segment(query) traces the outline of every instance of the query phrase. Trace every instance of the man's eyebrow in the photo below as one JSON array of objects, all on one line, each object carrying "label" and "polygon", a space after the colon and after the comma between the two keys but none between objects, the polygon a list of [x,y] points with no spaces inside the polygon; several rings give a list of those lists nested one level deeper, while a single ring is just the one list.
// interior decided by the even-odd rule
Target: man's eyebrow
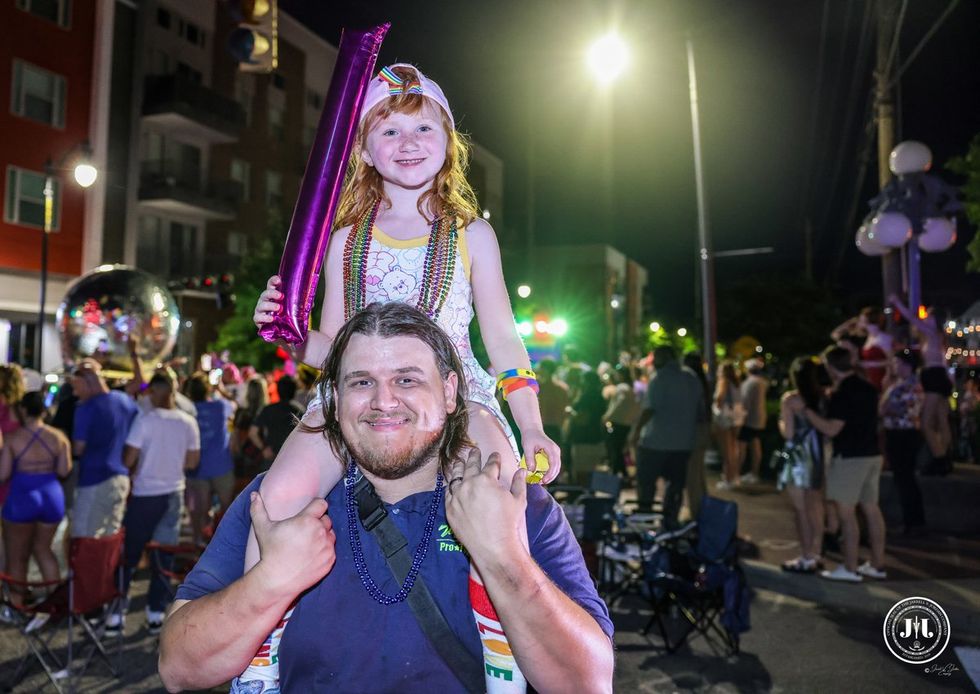
[{"label": "man's eyebrow", "polygon": [[[394,370],[396,374],[413,373],[424,375],[425,371],[421,368],[416,366],[407,366],[405,367],[401,367]],[[344,375],[344,380],[369,376],[372,374],[366,370],[357,370],[355,371],[351,371]]]}]

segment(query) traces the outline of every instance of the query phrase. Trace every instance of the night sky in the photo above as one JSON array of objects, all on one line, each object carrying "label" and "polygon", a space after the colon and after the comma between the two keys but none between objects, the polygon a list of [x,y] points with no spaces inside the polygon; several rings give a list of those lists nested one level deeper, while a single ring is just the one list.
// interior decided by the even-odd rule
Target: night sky
[{"label": "night sky", "polygon": [[[717,292],[723,294],[749,275],[803,274],[805,219],[813,221],[814,277],[835,287],[851,309],[880,298],[880,261],[860,255],[852,243],[855,230],[877,188],[877,149],[873,128],[867,175],[859,181],[859,158],[865,144],[875,50],[874,15],[864,1],[830,0],[823,32],[824,0],[640,0],[609,2],[515,0],[427,2],[281,0],[281,6],[336,46],[342,28],[393,22],[378,63],[413,62],[444,86],[460,128],[505,161],[504,220],[492,220],[504,247],[523,248],[531,190],[538,243],[608,242],[645,265],[651,273],[651,308],[657,318],[685,322],[694,316],[696,205],[684,35],[691,31],[697,61],[708,210],[715,251],[774,246],[772,255],[717,259]],[[900,78],[897,139],[921,139],[934,150],[934,170],[956,183],[942,168],[980,129],[980,2],[960,2]],[[926,257],[923,268],[924,301],[956,313],[980,297],[980,276],[965,274],[966,244],[975,231],[960,219],[958,244],[944,254]],[[599,88],[583,61],[590,41],[614,27],[631,47],[631,65],[612,89]],[[949,5],[949,0],[910,0],[905,14],[897,58],[900,66]]]}]

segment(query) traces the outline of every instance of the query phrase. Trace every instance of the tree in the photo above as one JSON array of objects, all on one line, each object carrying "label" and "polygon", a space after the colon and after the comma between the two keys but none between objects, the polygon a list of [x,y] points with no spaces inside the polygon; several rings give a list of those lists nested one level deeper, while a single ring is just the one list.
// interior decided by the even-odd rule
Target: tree
[{"label": "tree", "polygon": [[276,355],[278,345],[266,342],[258,336],[252,317],[259,296],[263,290],[269,277],[277,272],[285,241],[284,227],[280,213],[270,210],[266,233],[256,244],[250,244],[249,252],[245,255],[235,277],[235,303],[233,315],[218,329],[218,338],[209,346],[212,351],[219,352],[228,351],[231,361],[240,364],[251,364],[260,372],[270,372],[280,361]]},{"label": "tree", "polygon": [[[961,187],[964,199],[965,212],[970,223],[976,227],[980,227],[980,133],[973,138],[965,154],[955,158],[947,164],[947,169],[967,178]],[[980,272],[980,234],[976,234],[967,246],[970,256],[967,266],[967,271]]]},{"label": "tree", "polygon": [[788,359],[803,355],[817,353],[830,343],[829,333],[842,320],[839,304],[830,291],[797,275],[759,275],[745,279],[718,295],[719,336],[724,343],[729,344],[746,334],[759,340],[766,352]]}]

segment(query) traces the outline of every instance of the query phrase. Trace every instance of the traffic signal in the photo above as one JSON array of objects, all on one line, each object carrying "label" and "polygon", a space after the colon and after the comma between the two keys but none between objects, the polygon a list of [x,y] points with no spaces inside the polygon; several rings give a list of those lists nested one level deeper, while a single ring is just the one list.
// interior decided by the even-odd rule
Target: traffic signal
[{"label": "traffic signal", "polygon": [[238,25],[231,33],[228,40],[228,48],[233,57],[239,62],[239,69],[244,72],[272,72],[278,68],[278,27],[277,0],[231,0],[229,4],[231,15]]}]

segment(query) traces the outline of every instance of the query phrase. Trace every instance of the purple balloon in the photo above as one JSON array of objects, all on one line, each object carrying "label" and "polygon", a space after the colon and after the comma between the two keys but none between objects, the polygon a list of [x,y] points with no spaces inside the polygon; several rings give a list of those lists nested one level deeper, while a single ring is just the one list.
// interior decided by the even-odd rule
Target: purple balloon
[{"label": "purple balloon", "polygon": [[307,338],[309,316],[314,300],[321,268],[340,198],[346,169],[358,126],[361,107],[367,87],[373,76],[375,64],[383,38],[390,27],[390,22],[367,30],[343,31],[337,60],[293,214],[278,274],[282,280],[281,290],[283,294],[282,308],[271,321],[260,328],[259,335],[268,342],[282,340],[293,345],[303,343]]}]

